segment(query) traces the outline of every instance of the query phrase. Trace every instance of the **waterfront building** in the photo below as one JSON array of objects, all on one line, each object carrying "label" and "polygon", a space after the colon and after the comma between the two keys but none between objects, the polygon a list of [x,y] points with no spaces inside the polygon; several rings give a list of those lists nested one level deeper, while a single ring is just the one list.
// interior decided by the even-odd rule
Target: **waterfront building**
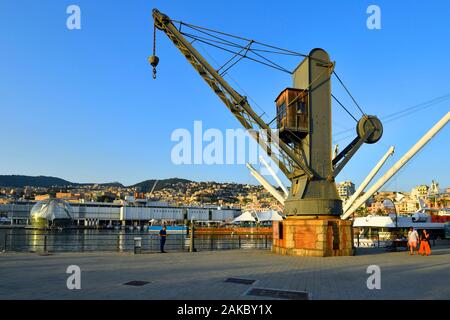
[{"label": "waterfront building", "polygon": [[51,196],[48,194],[44,194],[42,195],[37,195],[34,197],[36,201],[40,201],[48,199],[50,199]]},{"label": "waterfront building", "polygon": [[[49,219],[54,214],[59,217],[64,217],[65,207],[67,206],[71,209],[66,211],[73,221],[74,225],[91,227],[119,225],[128,226],[135,226],[148,224],[150,220],[165,221],[169,221],[175,223],[183,223],[187,220],[204,221],[229,222],[241,213],[241,209],[237,208],[210,206],[206,207],[184,206],[168,206],[165,202],[158,206],[153,203],[146,204],[124,203],[85,202],[69,203],[60,199],[47,199],[37,203],[21,201],[5,204],[0,204],[0,215],[10,218],[12,224],[19,224],[28,225],[33,216],[31,211],[38,217],[44,217],[48,220],[54,220],[53,218]],[[46,221],[38,219],[43,226]],[[52,209],[47,212],[48,208]]]},{"label": "waterfront building", "polygon": [[30,214],[31,224],[33,227],[40,228],[59,227],[68,226],[72,224],[72,210],[70,205],[66,202],[60,199],[46,199],[36,203],[31,209]]},{"label": "waterfront building", "polygon": [[353,181],[347,180],[349,181],[341,182],[343,183],[338,183],[337,186],[339,196],[343,199],[347,199],[348,198],[355,193],[355,184],[351,182]]},{"label": "waterfront building", "polygon": [[428,193],[429,187],[426,185],[419,185],[412,189],[411,193],[411,197],[415,199],[416,200],[422,199],[426,199],[428,197]]},{"label": "waterfront building", "polygon": [[396,203],[395,202],[398,213],[410,213],[415,212],[418,208],[418,203],[416,200],[412,200],[408,198]]},{"label": "waterfront building", "polygon": [[438,196],[440,192],[439,189],[439,183],[435,182],[433,179],[432,182],[429,188],[428,192],[428,196],[430,197],[434,197]]}]

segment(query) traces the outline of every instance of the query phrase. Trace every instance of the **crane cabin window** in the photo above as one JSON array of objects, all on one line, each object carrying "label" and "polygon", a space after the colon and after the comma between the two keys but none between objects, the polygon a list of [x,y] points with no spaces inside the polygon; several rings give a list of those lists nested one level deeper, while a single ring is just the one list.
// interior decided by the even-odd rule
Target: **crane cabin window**
[{"label": "crane cabin window", "polygon": [[283,102],[277,109],[277,116],[278,128],[279,128],[285,125],[286,115],[286,104]]}]

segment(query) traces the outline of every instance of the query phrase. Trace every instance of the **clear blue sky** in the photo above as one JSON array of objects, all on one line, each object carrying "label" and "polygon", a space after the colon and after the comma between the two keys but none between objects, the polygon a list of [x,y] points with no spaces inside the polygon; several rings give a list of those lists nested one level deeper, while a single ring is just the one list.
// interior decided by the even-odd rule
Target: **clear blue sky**
[{"label": "clear blue sky", "polygon": [[[152,49],[152,26],[151,9],[156,7],[173,18],[251,38],[305,53],[316,47],[323,47],[337,63],[335,68],[366,112],[382,117],[427,100],[450,93],[450,1],[320,1],[288,1],[284,4],[274,1],[87,1],[46,0],[42,1],[1,0],[0,5],[0,79],[1,141],[0,174],[51,175],[77,182],[98,182],[119,181],[127,185],[151,178],[179,177],[197,180],[233,181],[247,183],[256,183],[243,165],[214,165],[176,166],[171,163],[170,152],[174,144],[169,138],[175,128],[191,129],[195,120],[202,120],[204,128],[239,128],[239,124],[168,39],[160,32],[158,36],[157,53],[161,60],[157,80],[153,80],[147,59]],[[336,180],[352,179],[358,185],[391,144],[396,146],[396,156],[388,162],[390,166],[450,109],[449,101],[386,124],[383,139],[377,145],[364,145]],[[438,180],[442,187],[450,187],[450,128],[446,127],[384,189],[408,190],[415,185]],[[243,62],[231,71],[233,77],[270,117],[274,115],[274,99],[280,91],[291,84],[290,76],[249,62]],[[66,27],[66,7],[74,3],[81,7],[82,29],[70,31]],[[381,7],[382,30],[369,30],[366,26],[366,9],[372,3]],[[354,126],[354,121],[337,106],[333,106],[335,132]],[[332,89],[357,116],[357,111],[335,82]],[[292,60],[286,65],[292,69],[300,61]],[[339,142],[342,147],[352,139]]]}]

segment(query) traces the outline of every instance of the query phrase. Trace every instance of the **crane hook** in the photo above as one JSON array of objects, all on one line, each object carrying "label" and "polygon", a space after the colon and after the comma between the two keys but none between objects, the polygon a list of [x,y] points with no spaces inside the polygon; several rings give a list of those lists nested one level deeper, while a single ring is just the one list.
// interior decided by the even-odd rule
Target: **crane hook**
[{"label": "crane hook", "polygon": [[154,24],[153,37],[153,52],[152,56],[149,57],[149,62],[153,68],[153,79],[156,79],[156,72],[157,74],[156,68],[159,62],[159,58],[156,55],[156,24]]},{"label": "crane hook", "polygon": [[148,60],[149,60],[149,62],[153,68],[153,79],[156,79],[156,68],[159,62],[159,58],[155,55],[151,55],[153,56],[150,56]]}]

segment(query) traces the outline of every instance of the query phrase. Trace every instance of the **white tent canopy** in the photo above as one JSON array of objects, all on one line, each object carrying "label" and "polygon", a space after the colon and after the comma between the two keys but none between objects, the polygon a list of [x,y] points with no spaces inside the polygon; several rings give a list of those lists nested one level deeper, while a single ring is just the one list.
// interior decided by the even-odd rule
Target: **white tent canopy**
[{"label": "white tent canopy", "polygon": [[248,211],[246,211],[237,217],[233,220],[233,224],[235,222],[256,222],[256,220],[252,213]]},{"label": "white tent canopy", "polygon": [[270,210],[268,211],[263,212],[259,212],[256,214],[259,222],[270,221],[282,221],[283,219],[283,218],[280,213],[274,210]]},{"label": "white tent canopy", "polygon": [[278,212],[274,210],[267,210],[269,211],[261,212],[257,212],[253,213],[249,211],[244,212],[233,220],[233,223],[238,222],[255,222],[276,221],[282,221],[283,219],[282,215]]}]

